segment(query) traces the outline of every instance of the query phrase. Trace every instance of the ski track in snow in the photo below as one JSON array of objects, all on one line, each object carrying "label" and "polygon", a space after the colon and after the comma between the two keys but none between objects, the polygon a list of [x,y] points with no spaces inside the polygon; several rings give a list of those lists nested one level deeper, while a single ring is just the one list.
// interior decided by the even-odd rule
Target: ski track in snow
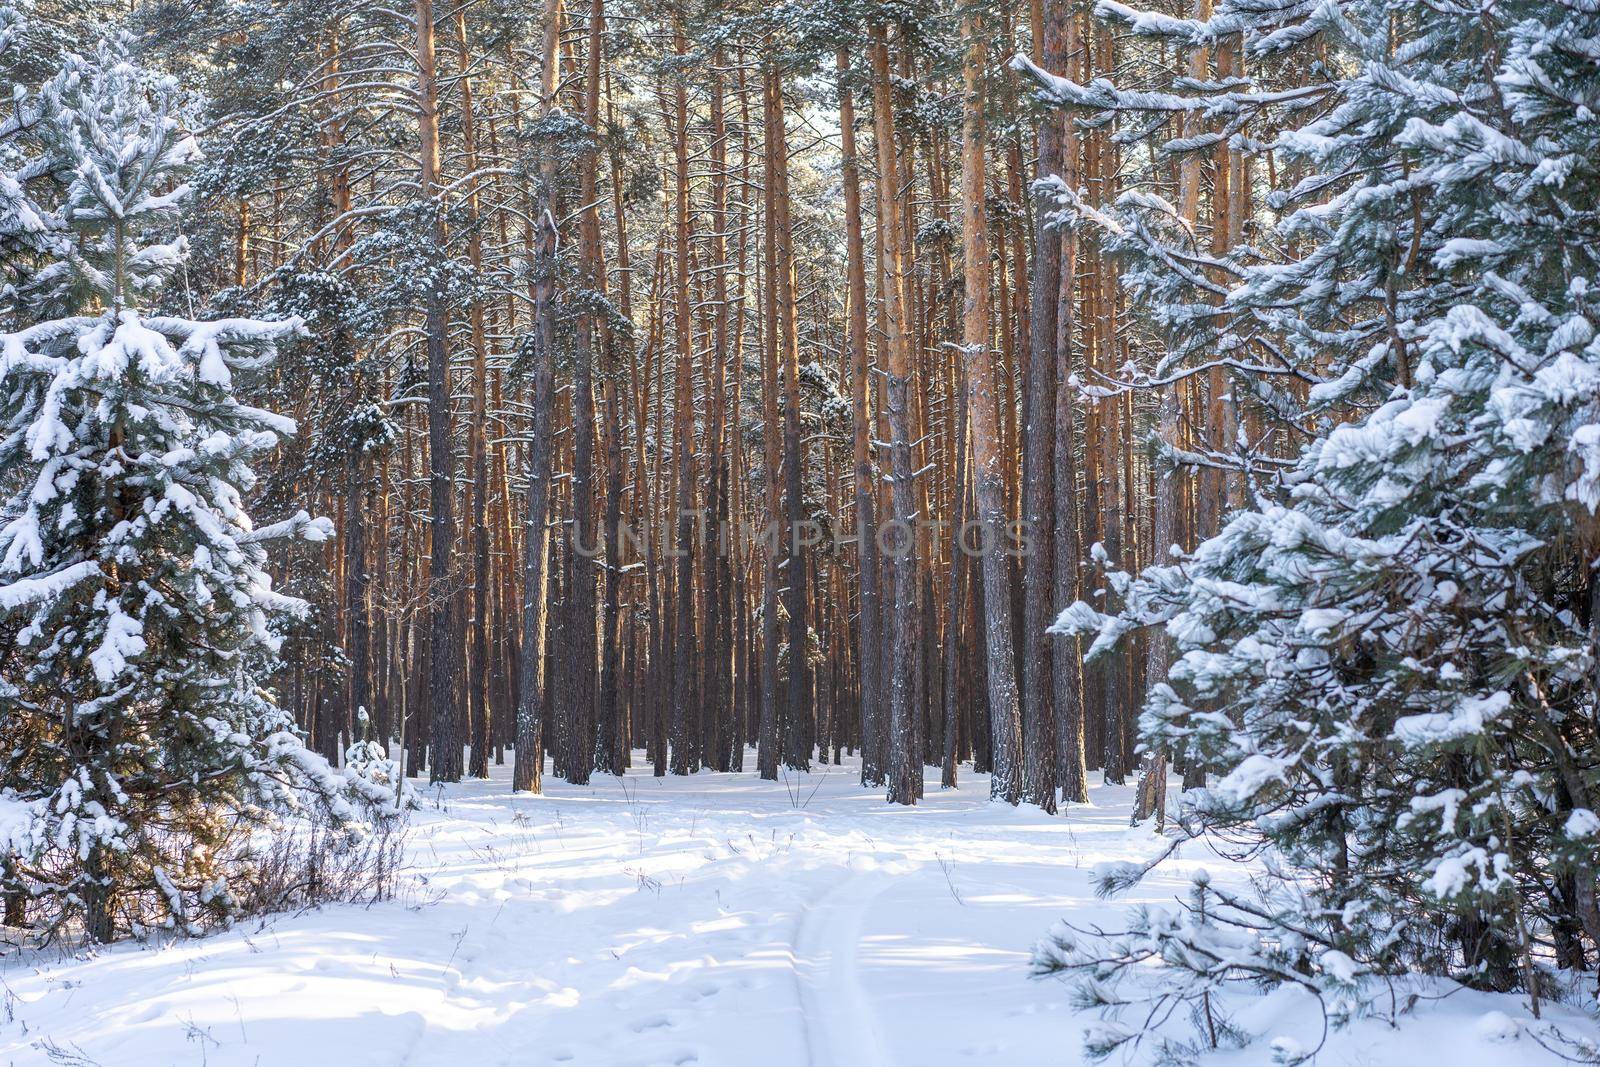
[{"label": "ski track in snow", "polygon": [[[0,961],[0,1067],[402,1067],[964,1067],[1024,1063],[1078,1065],[1081,1026],[1060,983],[1028,979],[1030,948],[1058,919],[1117,927],[1127,902],[1172,900],[1199,865],[1224,878],[1240,876],[1201,848],[1162,869],[1125,901],[1102,902],[1091,893],[1090,868],[1099,861],[1144,859],[1157,847],[1148,830],[1128,827],[1130,788],[1096,786],[1091,802],[1054,817],[989,802],[987,776],[964,774],[960,790],[941,790],[933,768],[924,802],[911,809],[886,805],[880,791],[861,789],[857,763],[764,783],[750,773],[654,778],[637,753],[635,770],[578,787],[547,777],[544,796],[509,793],[509,767],[496,767],[494,780],[428,789],[407,839],[408,866],[395,901],[258,920],[205,939],[116,947],[76,959],[54,952]],[[1430,1062],[1556,1064],[1511,1028],[1510,1047],[1473,1022],[1489,1007],[1516,1013],[1515,1003],[1451,996],[1424,1025],[1396,1033],[1376,1022],[1335,1038],[1318,1063],[1372,1067]],[[1261,1042],[1214,1060],[1232,1065],[1267,1062],[1266,1038],[1284,1032],[1314,1046],[1322,1019],[1305,1005],[1266,997],[1243,1014]]]},{"label": "ski track in snow", "polygon": [[850,1062],[862,1067],[892,1067],[883,1052],[876,1021],[859,976],[857,950],[867,909],[884,887],[874,876],[850,873],[802,913],[795,941],[811,1065],[818,1067]]}]

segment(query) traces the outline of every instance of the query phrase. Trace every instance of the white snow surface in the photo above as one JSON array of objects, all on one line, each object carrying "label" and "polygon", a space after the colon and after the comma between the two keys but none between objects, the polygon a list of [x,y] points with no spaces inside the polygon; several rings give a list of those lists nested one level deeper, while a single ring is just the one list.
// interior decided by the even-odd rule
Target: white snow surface
[{"label": "white snow surface", "polygon": [[[547,777],[543,796],[510,793],[508,767],[494,767],[494,780],[420,791],[424,802],[408,838],[408,869],[396,901],[270,917],[209,938],[117,946],[77,957],[51,951],[0,958],[0,1065],[99,1064],[105,1067],[223,1067],[587,1065],[598,1067],[879,1067],[1083,1062],[1079,1035],[1092,1018],[1071,1012],[1062,983],[1028,978],[1031,947],[1057,921],[1116,926],[1127,904],[1173,900],[1200,865],[1218,875],[1219,857],[1195,844],[1119,900],[1096,900],[1091,877],[1096,864],[1144,861],[1157,849],[1149,829],[1128,826],[1132,789],[1102,786],[1058,818],[989,802],[987,776],[964,774],[959,790],[941,790],[933,768],[922,805],[900,809],[860,786],[854,761],[764,783],[750,773],[654,778],[639,756],[625,779],[601,775],[582,788]],[[1519,1000],[1457,990],[1410,1015],[1398,1031],[1375,1019],[1332,1034],[1315,1060],[1325,1064],[1504,1063],[1511,1043],[1519,1064],[1559,1063],[1509,1021],[1527,1015]],[[1206,1063],[1266,1063],[1278,1049],[1315,1049],[1322,1039],[1321,1014],[1307,995],[1288,990],[1239,1002],[1235,1019],[1258,1037],[1248,1048],[1212,1054]],[[1547,1006],[1577,1027],[1594,1027],[1574,1009]]]}]

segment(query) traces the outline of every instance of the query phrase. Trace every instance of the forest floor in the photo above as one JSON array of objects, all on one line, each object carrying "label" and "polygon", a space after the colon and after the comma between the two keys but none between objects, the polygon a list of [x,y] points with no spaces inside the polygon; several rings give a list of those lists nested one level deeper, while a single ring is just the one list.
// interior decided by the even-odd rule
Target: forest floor
[{"label": "forest floor", "polygon": [[[958,790],[939,790],[936,769],[918,808],[889,807],[850,763],[763,783],[750,774],[652,778],[647,766],[579,788],[547,777],[544,796],[511,795],[505,766],[490,780],[422,791],[397,900],[365,908],[342,906],[255,922],[207,939],[120,946],[81,959],[54,953],[0,964],[0,1064],[237,1067],[571,1065],[575,1067],[867,1067],[1078,1063],[1081,1026],[1059,981],[1029,979],[1030,947],[1058,920],[1115,924],[1127,902],[1172,900],[1198,865],[1217,873],[1227,862],[1196,846],[1118,902],[1098,901],[1091,890],[1091,868],[1100,861],[1146,859],[1156,848],[1149,830],[1128,827],[1130,789],[1102,786],[1064,818],[989,804],[987,777],[967,774]],[[1396,1030],[1368,1020],[1334,1036],[1317,1060],[1320,1064],[1557,1063],[1519,1030],[1516,1002],[1459,990]],[[1238,1019],[1263,1039],[1216,1062],[1266,1064],[1276,1033],[1316,1046],[1322,1019],[1305,1005],[1270,996],[1243,1007]]]}]

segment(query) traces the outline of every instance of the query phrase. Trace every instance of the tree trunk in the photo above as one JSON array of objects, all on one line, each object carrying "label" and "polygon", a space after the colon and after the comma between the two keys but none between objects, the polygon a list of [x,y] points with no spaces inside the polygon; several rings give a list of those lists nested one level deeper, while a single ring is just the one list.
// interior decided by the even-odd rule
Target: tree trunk
[{"label": "tree trunk", "polygon": [[[523,628],[519,660],[519,695],[513,789],[540,792],[542,787],[544,709],[546,700],[546,662],[549,535],[548,523],[551,469],[551,411],[553,404],[554,290],[556,239],[552,201],[555,178],[555,159],[548,153],[541,161],[536,203],[526,214],[536,222],[532,388],[524,549]],[[540,116],[546,118],[554,106],[558,72],[557,61],[561,17],[560,0],[545,0],[544,64],[541,83]]]},{"label": "tree trunk", "polygon": [[918,725],[923,709],[913,705],[913,662],[917,655],[917,537],[918,507],[914,491],[908,392],[911,369],[910,339],[905,332],[905,289],[902,222],[898,201],[898,161],[894,134],[893,95],[886,27],[875,23],[870,29],[875,136],[879,158],[878,204],[886,228],[884,276],[889,420],[891,429],[894,591],[892,619],[893,639],[888,670],[889,677],[888,756],[886,771],[889,801],[913,805],[923,793],[922,756]]},{"label": "tree trunk", "polygon": [[771,69],[771,140],[768,148],[774,186],[776,252],[775,273],[770,282],[776,289],[778,345],[783,372],[783,457],[784,507],[787,562],[783,577],[788,593],[788,691],[783,733],[784,761],[793,770],[809,770],[813,721],[809,652],[807,544],[809,537],[803,497],[803,457],[800,438],[799,360],[792,227],[789,208],[786,118],[781,69]]},{"label": "tree trunk", "polygon": [[[345,628],[350,670],[347,706],[354,721],[373,711],[370,684],[370,623],[368,599],[367,544],[364,510],[367,504],[363,472],[364,449],[359,441],[351,444],[347,458],[346,478],[348,497],[347,522],[344,530]],[[380,732],[379,739],[385,741]]]},{"label": "tree trunk", "polygon": [[[697,651],[693,590],[694,529],[693,376],[689,254],[690,176],[689,172],[687,88],[681,76],[675,80],[673,135],[676,169],[675,252],[675,333],[677,353],[674,410],[674,450],[677,484],[674,653],[670,756],[672,773],[688,774],[698,770],[698,711],[693,690],[694,667]],[[687,55],[687,43],[681,22],[674,22],[674,49],[677,56]]]},{"label": "tree trunk", "polygon": [[[1068,385],[1073,371],[1077,256],[1075,237],[1067,231],[1056,238],[1057,286],[1054,294],[1055,414],[1053,433],[1054,493],[1053,551],[1054,597],[1057,608],[1072,604],[1078,597],[1081,550],[1074,392]],[[1076,638],[1054,638],[1052,670],[1056,718],[1058,784],[1063,800],[1086,803],[1088,758],[1081,658]],[[1070,5],[1060,0],[1045,0],[1045,30],[1046,50],[1055,45],[1061,63],[1082,61]],[[1074,188],[1080,179],[1079,144],[1069,124],[1062,124],[1060,144],[1061,175]]]},{"label": "tree trunk", "polygon": [[774,112],[773,79],[769,71],[762,70],[764,195],[763,206],[764,251],[762,336],[763,346],[762,377],[764,465],[767,502],[766,570],[763,590],[761,635],[763,650],[762,693],[758,732],[758,770],[761,778],[776,780],[779,759],[781,708],[785,694],[780,682],[779,595],[784,534],[784,498],[779,485],[780,446],[776,428],[778,424],[779,351],[777,289],[775,282],[778,258]]},{"label": "tree trunk", "polygon": [[869,405],[871,365],[868,354],[867,301],[859,167],[856,142],[854,97],[849,82],[849,54],[843,47],[836,54],[840,100],[839,105],[846,226],[848,305],[848,342],[851,355],[855,530],[859,585],[858,604],[858,715],[863,785],[883,785],[883,770],[878,760],[884,707],[881,689],[881,652],[879,570],[872,449],[872,416]]},{"label": "tree trunk", "polygon": [[964,265],[963,347],[967,382],[974,501],[985,534],[979,546],[984,589],[984,626],[987,654],[988,696],[994,751],[990,796],[1016,805],[1022,793],[1022,736],[1015,677],[1009,560],[1005,553],[1007,528],[998,407],[995,396],[995,372],[989,334],[989,250],[984,204],[984,162],[983,89],[986,49],[981,17],[969,10],[961,25],[965,47],[962,170]]},{"label": "tree trunk", "polygon": [[[489,687],[490,555],[487,503],[489,494],[486,335],[483,301],[474,299],[469,309],[469,332],[473,358],[473,397],[471,442],[473,559],[471,664],[467,684],[471,756],[470,775],[487,779],[491,720]],[[465,165],[470,176],[478,169],[471,79],[464,74],[470,66],[465,11],[458,8],[455,23]],[[468,238],[468,261],[475,276],[483,269],[478,187],[475,178],[467,184],[467,196],[472,222]]]},{"label": "tree trunk", "polygon": [[[619,699],[619,677],[623,668],[619,629],[623,558],[621,505],[623,484],[622,411],[618,386],[617,348],[620,340],[608,329],[603,336],[604,377],[602,386],[603,424],[603,446],[606,460],[605,545],[606,560],[604,613],[602,623],[600,688],[597,709],[597,748],[594,767],[621,776],[626,768],[630,745],[627,716],[630,701]],[[631,269],[626,222],[623,210],[620,158],[614,152],[612,160],[612,191],[617,246],[618,286],[618,312],[623,322],[631,322]],[[603,5],[600,0],[592,0],[591,48],[603,47]],[[614,105],[608,91],[608,114]],[[635,428],[642,438],[643,427]]]},{"label": "tree trunk", "polygon": [[[1175,519],[1179,503],[1179,478],[1177,470],[1169,463],[1164,463],[1157,478],[1154,503],[1154,522],[1151,565],[1160,565],[1166,561],[1175,540]],[[1155,815],[1157,833],[1164,831],[1168,754],[1164,745],[1144,754],[1136,800],[1135,821],[1141,821]],[[1158,628],[1149,634],[1146,648],[1145,689],[1165,683],[1171,660],[1170,641],[1163,629]],[[1162,441],[1170,444],[1175,441],[1178,430],[1178,403],[1175,388],[1169,388],[1161,396],[1159,435]]]},{"label": "tree trunk", "polygon": [[[451,379],[447,349],[447,323],[443,292],[437,283],[429,286],[425,301],[425,328],[427,359],[431,529],[428,597],[430,740],[430,776],[432,781],[457,781],[460,777],[461,739],[458,733],[457,641],[456,612],[460,591],[454,569],[454,449],[451,437]],[[430,203],[439,193],[440,154],[433,0],[415,0],[416,47],[419,70],[420,198],[430,206],[433,248],[444,248],[443,205]]]},{"label": "tree trunk", "polygon": [[[1028,551],[1023,566],[1023,717],[1026,734],[1025,798],[1048,812],[1055,812],[1059,768],[1055,654],[1074,655],[1075,648],[1055,645],[1047,630],[1055,611],[1067,605],[1055,603],[1056,499],[1057,308],[1061,282],[1061,238],[1047,227],[1047,206],[1042,200],[1036,207],[1034,269],[1032,277],[1026,420],[1023,432],[1024,466],[1023,522]],[[1066,63],[1064,22],[1071,16],[1063,3],[1051,3],[1048,15],[1040,14],[1035,30],[1035,60],[1049,70],[1062,71]],[[1052,110],[1038,130],[1038,175],[1056,173],[1061,165],[1064,115]]]},{"label": "tree trunk", "polygon": [[713,291],[711,366],[712,378],[706,399],[711,408],[707,450],[709,533],[705,539],[703,575],[706,605],[707,651],[703,705],[708,716],[704,736],[705,759],[718,771],[730,770],[735,734],[732,723],[736,712],[733,678],[733,574],[731,564],[732,540],[728,530],[731,521],[730,476],[727,448],[728,424],[728,394],[729,303],[726,234],[728,218],[727,132],[722,69],[724,57],[718,48],[712,54],[710,115],[712,126],[711,165],[712,195],[710,251]]},{"label": "tree trunk", "polygon": [[[597,637],[595,560],[598,540],[594,522],[594,445],[595,399],[593,376],[593,343],[597,323],[591,311],[579,319],[575,341],[574,363],[572,515],[572,583],[569,588],[571,628],[566,641],[571,705],[563,710],[569,721],[566,779],[575,784],[587,784],[595,764],[595,712]],[[601,289],[600,242],[596,187],[597,153],[585,151],[579,161],[579,197],[582,209],[579,225],[580,287],[595,293]],[[583,114],[584,122],[592,129],[597,127],[602,39],[600,20],[601,0],[591,0]]]},{"label": "tree trunk", "polygon": [[971,559],[964,543],[964,525],[969,515],[971,477],[967,465],[969,454],[969,413],[967,392],[962,388],[956,398],[955,431],[955,500],[953,506],[954,533],[948,596],[948,617],[944,638],[944,713],[941,788],[957,788],[958,740],[960,717],[968,695],[964,683],[967,665],[964,660],[968,605],[966,595]]}]

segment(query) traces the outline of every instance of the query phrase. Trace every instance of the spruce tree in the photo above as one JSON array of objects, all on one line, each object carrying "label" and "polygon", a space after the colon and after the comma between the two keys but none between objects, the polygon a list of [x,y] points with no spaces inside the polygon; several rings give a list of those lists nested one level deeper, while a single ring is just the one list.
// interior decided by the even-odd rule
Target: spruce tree
[{"label": "spruce tree", "polygon": [[[14,92],[9,115],[0,121],[0,317],[0,323],[11,323],[17,310],[18,290],[26,287],[34,272],[58,248],[62,235],[60,221],[29,193],[29,185],[41,178],[49,166],[48,158],[26,135],[39,118],[40,101],[37,94]],[[25,11],[8,4],[0,4],[0,84],[22,81],[23,70],[44,49],[38,40],[38,22]]]},{"label": "spruce tree", "polygon": [[[1374,981],[1415,971],[1451,975],[1474,986],[1548,993],[1532,946],[1548,940],[1560,965],[1580,969],[1600,947],[1596,886],[1597,804],[1595,512],[1600,503],[1600,355],[1593,304],[1600,216],[1600,65],[1593,47],[1600,15],[1592,5],[1526,0],[1486,8],[1372,0],[1265,8],[1229,0],[1200,22],[1101,4],[1102,14],[1179,48],[1241,44],[1265,80],[1177,78],[1165,86],[1078,85],[1033,69],[1047,101],[1132,128],[1159,113],[1205,114],[1237,148],[1276,155],[1258,239],[1208,255],[1169,202],[1143,190],[1106,205],[1052,182],[1066,216],[1116,253],[1173,353],[1154,388],[1210,363],[1228,365],[1246,394],[1308,442],[1297,456],[1171,457],[1179,461],[1235,462],[1253,479],[1255,501],[1189,554],[1116,581],[1124,608],[1107,614],[1080,603],[1062,614],[1061,631],[1097,633],[1092,656],[1144,627],[1164,627],[1177,652],[1166,683],[1154,685],[1140,724],[1144,740],[1211,776],[1182,799],[1187,830],[1269,860],[1261,895],[1233,893],[1202,882],[1177,911],[1143,910],[1120,936],[1064,934],[1040,955],[1043,969],[1077,973],[1087,1002],[1117,1014],[1131,1005],[1189,1001],[1211,1013],[1210,992],[1233,980],[1302,984],[1341,1012],[1360,1010]],[[1091,1051],[1107,1053],[1142,1032],[1114,1024],[1096,1032]],[[1187,129],[1162,152],[1206,151],[1218,141]],[[1151,958],[1169,965],[1159,980],[1129,981]],[[1106,871],[1107,889],[1128,884],[1140,870]],[[1300,86],[1270,80],[1300,70]]]},{"label": "spruce tree", "polygon": [[265,546],[277,538],[325,539],[332,526],[305,514],[255,528],[243,503],[255,479],[249,463],[295,430],[291,422],[236,399],[234,378],[261,368],[303,329],[297,320],[198,320],[152,312],[167,282],[184,266],[188,243],[171,232],[187,193],[182,174],[197,159],[176,85],[131,63],[125,41],[114,39],[86,58],[72,57],[42,91],[26,135],[60,185],[40,192],[62,232],[56,255],[17,292],[16,325],[0,338],[0,725],[0,852],[8,901],[31,896],[35,921],[57,932],[77,923],[93,941],[158,927],[193,933],[231,916],[251,895],[256,851],[281,814],[311,810],[347,832],[389,809],[388,790],[364,779],[346,779],[309,751],[267,689],[284,620],[306,612],[306,604],[274,592]]}]

